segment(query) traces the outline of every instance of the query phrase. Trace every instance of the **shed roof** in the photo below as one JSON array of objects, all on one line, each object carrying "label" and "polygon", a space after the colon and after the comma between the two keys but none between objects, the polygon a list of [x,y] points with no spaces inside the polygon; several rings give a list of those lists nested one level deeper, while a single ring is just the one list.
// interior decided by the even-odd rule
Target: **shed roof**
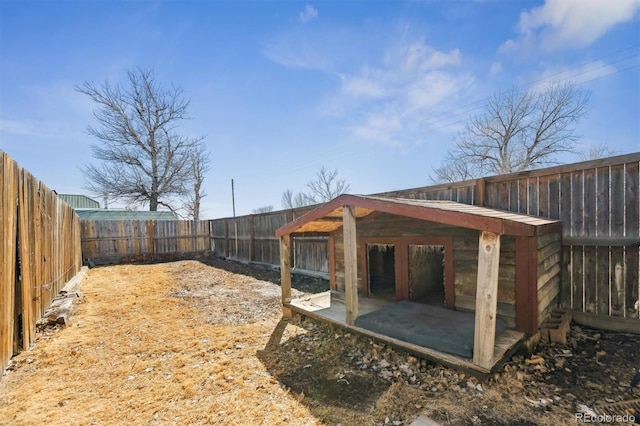
[{"label": "shed roof", "polygon": [[482,231],[488,231],[503,235],[524,236],[533,236],[561,230],[561,221],[546,218],[515,213],[459,203],[451,201],[425,200],[343,194],[299,218],[276,230],[277,237],[293,233],[328,233],[338,230],[342,225],[343,206],[349,206],[354,207],[356,219],[365,217],[376,211],[454,226]]}]

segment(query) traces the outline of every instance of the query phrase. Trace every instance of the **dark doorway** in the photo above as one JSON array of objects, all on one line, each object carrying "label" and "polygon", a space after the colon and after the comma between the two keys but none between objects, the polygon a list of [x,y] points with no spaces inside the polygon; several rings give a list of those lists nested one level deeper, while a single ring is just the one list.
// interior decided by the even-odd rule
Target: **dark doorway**
[{"label": "dark doorway", "polygon": [[395,299],[395,290],[396,286],[395,271],[395,246],[390,244],[367,244],[367,251],[369,286],[370,295],[388,298]]},{"label": "dark doorway", "polygon": [[436,245],[409,245],[409,300],[432,305],[445,307],[444,265],[444,246]]}]

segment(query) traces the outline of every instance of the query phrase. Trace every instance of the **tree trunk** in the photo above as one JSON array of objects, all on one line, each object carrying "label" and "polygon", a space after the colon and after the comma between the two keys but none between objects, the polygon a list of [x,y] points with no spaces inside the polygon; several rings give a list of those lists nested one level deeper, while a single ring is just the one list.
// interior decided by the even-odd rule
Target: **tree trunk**
[{"label": "tree trunk", "polygon": [[158,207],[158,196],[156,195],[151,195],[149,199],[149,211],[157,211]]}]

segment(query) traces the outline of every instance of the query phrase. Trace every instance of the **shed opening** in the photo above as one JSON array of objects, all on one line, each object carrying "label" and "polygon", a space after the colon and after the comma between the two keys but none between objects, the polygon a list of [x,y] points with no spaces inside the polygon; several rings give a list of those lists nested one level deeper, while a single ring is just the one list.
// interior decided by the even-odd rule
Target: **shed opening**
[{"label": "shed opening", "polygon": [[409,299],[415,302],[445,307],[445,294],[444,263],[445,257],[444,246],[440,245],[409,245]]},{"label": "shed opening", "polygon": [[367,257],[369,285],[369,293],[373,296],[391,299],[394,300],[396,291],[395,254],[395,246],[391,244],[367,244]]}]

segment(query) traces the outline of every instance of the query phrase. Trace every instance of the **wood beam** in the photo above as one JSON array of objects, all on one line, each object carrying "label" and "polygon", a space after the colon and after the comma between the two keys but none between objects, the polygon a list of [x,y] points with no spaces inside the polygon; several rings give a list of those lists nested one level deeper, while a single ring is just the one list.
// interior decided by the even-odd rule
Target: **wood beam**
[{"label": "wood beam", "polygon": [[516,330],[532,335],[536,333],[538,329],[538,309],[537,268],[537,240],[533,237],[516,237],[515,242],[516,269],[515,273],[516,285],[515,289],[516,317]]},{"label": "wood beam", "polygon": [[485,187],[486,187],[484,178],[478,178],[480,179],[476,179],[475,186],[475,205],[480,206],[484,206],[485,204],[485,200],[486,196]]},{"label": "wood beam", "polygon": [[493,362],[495,339],[495,330],[497,310],[497,297],[500,247],[500,235],[486,231],[481,233],[479,240],[478,267],[476,302],[473,362],[475,364],[484,368],[490,369]]},{"label": "wood beam", "polygon": [[344,206],[343,211],[344,264],[345,270],[345,292],[346,314],[346,321],[347,325],[354,325],[356,319],[358,315],[358,300],[357,277],[357,249],[356,226],[355,208],[351,206]]},{"label": "wood beam", "polygon": [[405,241],[400,240],[399,244],[395,245],[395,274],[396,286],[395,293],[397,301],[409,300],[409,262],[408,258],[409,254],[409,244]]},{"label": "wood beam", "polygon": [[[281,290],[283,307],[287,308],[291,301],[291,258],[290,254],[291,246],[291,238],[288,234],[280,237],[280,258],[281,280]],[[283,315],[287,317],[287,313],[291,313],[289,309],[283,309]]]},{"label": "wood beam", "polygon": [[330,289],[333,290],[337,290],[336,279],[336,275],[335,252],[335,235],[330,235],[327,242],[328,248],[328,262]]}]

